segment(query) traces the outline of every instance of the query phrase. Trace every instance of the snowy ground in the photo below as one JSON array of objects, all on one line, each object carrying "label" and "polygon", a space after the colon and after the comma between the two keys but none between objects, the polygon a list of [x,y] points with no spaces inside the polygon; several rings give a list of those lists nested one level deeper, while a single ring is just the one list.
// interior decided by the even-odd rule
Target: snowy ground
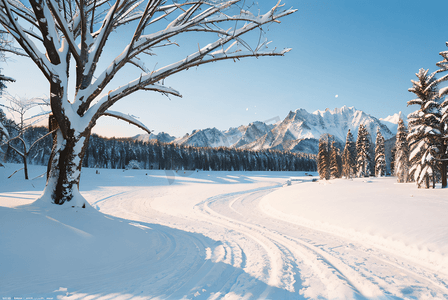
[{"label": "snowy ground", "polygon": [[[81,182],[81,191],[93,208],[79,209],[61,209],[57,206],[33,203],[43,190],[44,178],[22,181],[20,173],[6,179],[19,166],[9,165],[0,169],[0,295],[2,299],[50,297],[57,299],[395,299],[448,299],[448,190],[419,190],[412,184],[395,184],[395,178],[342,180],[314,182],[302,172],[187,172],[132,170],[104,170],[84,169]],[[31,178],[45,172],[45,167],[31,167]],[[283,185],[292,176],[293,180],[290,186]]]}]

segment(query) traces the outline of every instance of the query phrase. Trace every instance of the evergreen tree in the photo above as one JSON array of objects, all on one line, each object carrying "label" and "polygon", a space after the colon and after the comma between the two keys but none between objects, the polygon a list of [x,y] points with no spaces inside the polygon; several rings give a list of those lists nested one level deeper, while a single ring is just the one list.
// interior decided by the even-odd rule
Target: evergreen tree
[{"label": "evergreen tree", "polygon": [[397,183],[405,183],[409,181],[409,148],[408,144],[407,139],[408,134],[407,129],[402,119],[400,118],[397,131],[396,138],[394,157],[393,159],[394,163],[394,174],[397,178]]},{"label": "evergreen tree", "polygon": [[326,179],[326,180],[330,179],[330,166],[328,148],[328,143],[322,136],[319,140],[319,148],[317,160],[318,170],[319,175],[321,179]]},{"label": "evergreen tree", "polygon": [[441,144],[441,154],[440,169],[442,180],[442,188],[446,188],[448,186],[447,181],[447,177],[448,169],[447,171],[448,161],[448,99],[445,99],[441,105],[441,114],[442,112],[441,121],[441,128],[443,139],[444,139]]},{"label": "evergreen tree", "polygon": [[[440,170],[442,182],[442,188],[446,188],[448,186],[447,179],[448,152],[448,99],[444,100],[440,107],[442,115],[441,119],[440,128],[442,135],[443,139],[443,143],[441,143],[440,159]],[[439,72],[444,72],[448,70],[448,51],[443,51],[439,53],[443,58],[443,60],[437,63],[437,66],[440,67]],[[444,88],[439,91],[439,98],[442,99],[448,94],[448,89]],[[438,83],[443,82],[448,80],[448,75],[445,75],[439,79],[438,78]],[[446,45],[448,46],[448,42]]]},{"label": "evergreen tree", "polygon": [[391,150],[391,154],[390,165],[391,175],[395,175],[394,171],[395,169],[395,158],[396,148],[394,144]]},{"label": "evergreen tree", "polygon": [[370,162],[371,158],[370,151],[371,144],[370,139],[370,135],[364,125],[360,124],[358,131],[358,135],[356,143],[356,153],[357,151],[356,161],[357,177],[366,177],[370,176],[371,170]]},{"label": "evergreen tree", "polygon": [[377,131],[375,153],[375,176],[380,177],[382,177],[386,175],[386,167],[385,146],[385,141],[378,127]]},{"label": "evergreen tree", "polygon": [[348,179],[354,177],[354,176],[356,172],[356,149],[355,144],[352,133],[351,132],[349,128],[346,139],[346,141],[342,157],[342,176],[343,176]]},{"label": "evergreen tree", "polygon": [[438,91],[435,76],[436,72],[428,75],[428,70],[421,69],[416,74],[418,81],[411,80],[414,86],[408,90],[416,94],[417,98],[408,102],[408,105],[418,105],[419,109],[408,115],[409,127],[408,139],[410,150],[410,156],[409,158],[411,167],[410,174],[419,187],[429,188],[431,178],[433,188],[435,187],[436,177],[436,170],[439,164],[438,160],[445,154],[440,152],[443,144],[442,133],[440,130],[441,122],[441,113],[439,107]]},{"label": "evergreen tree", "polygon": [[330,152],[330,177],[333,178],[341,178],[341,159],[340,155],[339,150],[335,145],[335,141],[333,141],[331,145]]}]

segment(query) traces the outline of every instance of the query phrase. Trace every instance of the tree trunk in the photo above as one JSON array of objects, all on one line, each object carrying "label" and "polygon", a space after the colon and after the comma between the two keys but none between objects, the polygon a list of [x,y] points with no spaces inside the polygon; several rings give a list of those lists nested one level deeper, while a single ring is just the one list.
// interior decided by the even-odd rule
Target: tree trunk
[{"label": "tree trunk", "polygon": [[23,157],[24,170],[25,180],[28,180],[29,179],[28,174],[27,158],[26,151],[25,154]]},{"label": "tree trunk", "polygon": [[446,154],[447,149],[447,145],[445,141],[442,143],[442,147],[441,151],[442,155],[442,160],[439,165],[440,167],[441,178],[442,184],[442,188],[447,188],[447,164],[448,162],[445,160],[443,159],[448,159],[447,155]]},{"label": "tree trunk", "polygon": [[87,147],[90,135],[90,131],[76,134],[76,131],[70,128],[67,131],[65,139],[59,127],[54,138],[54,142],[47,172],[47,183],[45,189],[44,194],[51,203],[62,205],[64,204],[74,207],[86,207],[86,200],[79,194],[79,185],[83,158]]},{"label": "tree trunk", "polygon": [[442,161],[440,165],[441,178],[442,184],[442,188],[447,188],[447,163],[446,161]]}]

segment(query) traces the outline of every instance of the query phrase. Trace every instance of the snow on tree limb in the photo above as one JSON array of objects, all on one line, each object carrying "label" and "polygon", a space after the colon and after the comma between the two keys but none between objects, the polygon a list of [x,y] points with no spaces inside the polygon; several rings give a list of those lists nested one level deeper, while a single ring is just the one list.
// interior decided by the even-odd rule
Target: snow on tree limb
[{"label": "snow on tree limb", "polygon": [[16,80],[10,77],[5,76],[1,74],[0,75],[0,81],[4,81],[15,82]]},{"label": "snow on tree limb", "polygon": [[[185,32],[198,31],[224,34],[228,31],[212,29],[204,26],[226,21],[242,21],[251,22],[233,31],[233,33],[221,37],[216,41],[204,47],[197,52],[190,55],[183,60],[160,69],[155,73],[149,74],[150,80],[142,79],[140,86],[157,82],[173,74],[189,68],[210,62],[226,59],[236,59],[246,57],[250,57],[283,55],[291,49],[286,49],[282,51],[261,51],[259,46],[256,51],[241,53],[234,53],[215,51],[229,42],[237,39],[242,35],[265,24],[270,23],[277,19],[295,12],[297,10],[290,9],[275,15],[273,9],[264,15],[256,17],[248,15],[231,17],[223,15],[210,19],[206,18],[220,11],[224,4],[218,7],[212,7],[188,21],[191,14],[184,15],[184,18],[179,18],[177,27],[172,23],[165,29],[153,34],[141,36],[142,30],[138,27],[145,22],[140,22],[129,45],[122,52],[95,81],[84,90],[79,92],[77,98],[83,103],[79,103],[78,113],[82,115],[88,108],[94,99],[98,96],[111,80],[114,76],[126,63],[130,63],[134,64],[135,60],[130,60],[139,54],[144,52],[175,36]],[[204,3],[203,1],[185,3],[195,6]],[[235,3],[239,1],[226,2],[226,5]],[[148,74],[144,74],[141,78],[148,78]],[[142,19],[151,17],[143,14]],[[153,13],[149,9],[148,14]]]},{"label": "snow on tree limb", "polygon": [[123,120],[130,123],[131,124],[136,126],[147,132],[149,134],[151,134],[151,130],[147,128],[144,124],[132,116],[128,114],[124,114],[120,112],[107,110],[107,111],[102,114],[102,116],[109,116],[114,117],[118,119]]},{"label": "snow on tree limb", "polygon": [[48,4],[52,14],[54,17],[58,25],[58,27],[67,42],[73,56],[76,61],[79,62],[79,49],[76,44],[75,39],[73,32],[69,30],[69,25],[64,17],[60,15],[60,13],[59,8],[54,4],[57,4],[52,1],[49,1]]}]

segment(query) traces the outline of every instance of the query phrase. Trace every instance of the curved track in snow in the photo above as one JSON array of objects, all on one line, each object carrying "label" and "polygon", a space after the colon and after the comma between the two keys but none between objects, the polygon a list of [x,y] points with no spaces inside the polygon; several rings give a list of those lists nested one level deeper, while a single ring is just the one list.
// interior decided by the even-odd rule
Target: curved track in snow
[{"label": "curved track in snow", "polygon": [[[103,212],[134,221],[134,226],[148,227],[156,231],[159,247],[156,251],[158,262],[145,271],[152,275],[135,283],[144,295],[160,299],[315,299],[448,299],[448,275],[414,263],[406,258],[368,245],[281,219],[263,203],[263,197],[277,188],[279,184],[271,184],[259,188],[214,196],[199,203],[184,204],[182,198],[166,204],[146,196],[145,188],[132,189],[91,203]],[[183,207],[177,210],[172,207],[178,204]]]}]

